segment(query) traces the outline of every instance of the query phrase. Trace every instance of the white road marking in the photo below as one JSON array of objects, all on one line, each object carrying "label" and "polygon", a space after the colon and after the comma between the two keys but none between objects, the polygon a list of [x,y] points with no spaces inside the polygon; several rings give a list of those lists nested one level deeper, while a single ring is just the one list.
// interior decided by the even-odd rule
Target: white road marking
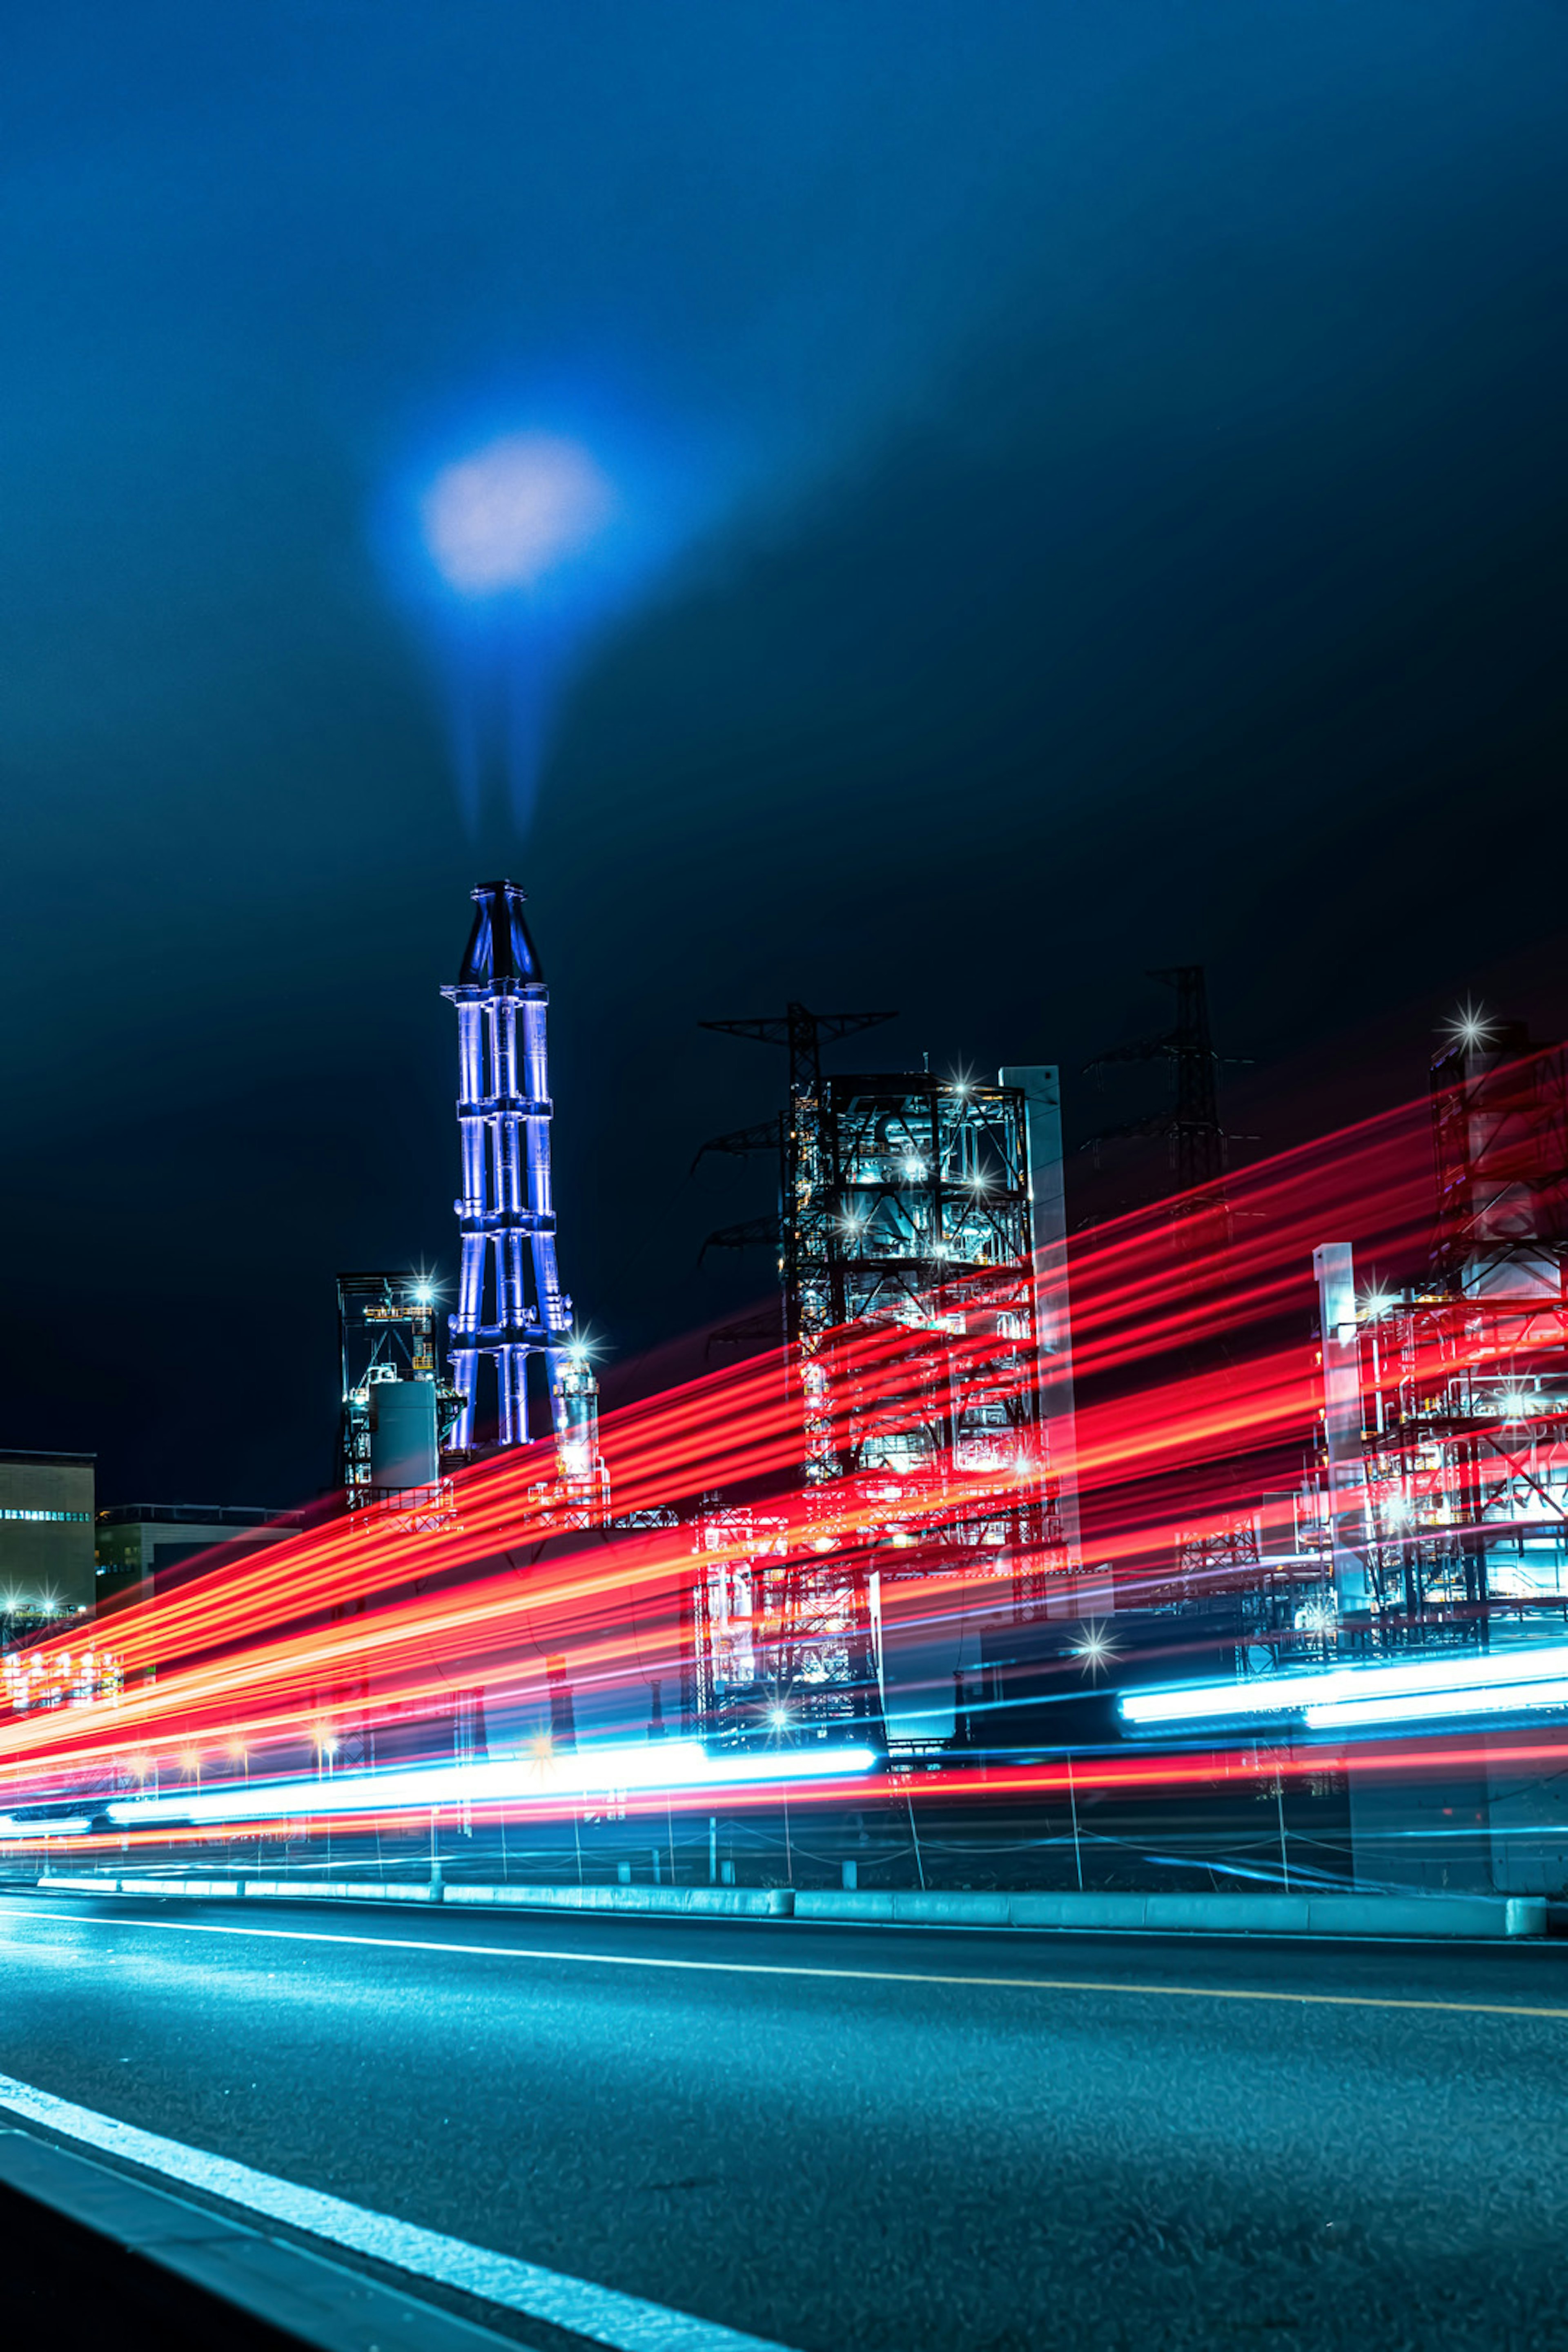
[{"label": "white road marking", "polygon": [[744,1962],[489,1945],[291,1929],[250,1925],[105,1916],[101,1914],[38,1912],[25,1896],[16,1911],[0,1911],[0,1919],[52,1920],[73,1926],[245,1937],[464,1957],[492,1957],[574,1965],[755,1977],[1093,1994],[1489,2016],[1568,2021],[1568,2007],[1225,1987],[828,1967],[785,1963]]},{"label": "white road marking", "polygon": [[0,2074],[0,2109],[97,2150],[400,2270],[541,2320],[619,2352],[785,2352],[779,2346],[617,2291],[538,2266],[394,2218],[147,2131]]}]

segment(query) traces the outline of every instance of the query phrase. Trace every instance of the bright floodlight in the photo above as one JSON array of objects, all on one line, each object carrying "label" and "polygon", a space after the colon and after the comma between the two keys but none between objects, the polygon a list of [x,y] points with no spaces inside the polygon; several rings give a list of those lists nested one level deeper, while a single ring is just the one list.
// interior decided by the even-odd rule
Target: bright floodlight
[{"label": "bright floodlight", "polygon": [[1455,1042],[1469,1046],[1489,1041],[1494,1034],[1494,1025],[1484,1008],[1468,1002],[1458,1012],[1449,1024],[1449,1034]]},{"label": "bright floodlight", "polygon": [[1073,1647],[1072,1653],[1088,1671],[1096,1672],[1120,1655],[1119,1648],[1106,1625],[1091,1622],[1084,1623],[1079,1640]]},{"label": "bright floodlight", "polygon": [[587,452],[578,444],[556,436],[531,433],[506,436],[439,474],[423,499],[421,513],[426,546],[447,583],[468,596],[485,596],[510,589],[532,587],[555,564],[584,548],[607,522],[615,503],[610,485]]}]

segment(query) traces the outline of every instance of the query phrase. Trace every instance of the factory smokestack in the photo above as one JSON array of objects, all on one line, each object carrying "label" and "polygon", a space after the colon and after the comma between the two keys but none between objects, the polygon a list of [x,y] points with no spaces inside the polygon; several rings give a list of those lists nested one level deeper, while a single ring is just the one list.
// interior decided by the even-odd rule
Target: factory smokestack
[{"label": "factory smokestack", "polygon": [[462,1237],[458,1303],[450,1318],[452,1379],[464,1400],[452,1441],[459,1452],[473,1446],[481,1362],[494,1363],[497,1433],[503,1447],[529,1441],[529,1363],[542,1357],[558,1444],[582,1443],[583,1381],[592,1385],[572,1323],[572,1301],[559,1287],[552,1187],[546,1041],[547,988],[523,912],[524,892],[507,879],[474,889],[476,913],[456,984],[441,992],[458,1009],[463,1193],[455,1205]]}]

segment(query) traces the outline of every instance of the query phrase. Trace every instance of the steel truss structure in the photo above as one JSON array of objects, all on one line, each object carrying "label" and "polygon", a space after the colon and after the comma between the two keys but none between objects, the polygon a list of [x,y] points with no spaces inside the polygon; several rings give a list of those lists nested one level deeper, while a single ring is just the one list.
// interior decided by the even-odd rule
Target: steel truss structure
[{"label": "steel truss structure", "polygon": [[1172,1206],[1179,1240],[1191,1250],[1211,1247],[1225,1237],[1226,1207],[1221,1195],[1203,1203],[1188,1197],[1200,1187],[1216,1185],[1226,1172],[1228,1139],[1219,1120],[1217,1083],[1220,1057],[1214,1049],[1204,966],[1153,969],[1145,975],[1171,986],[1176,997],[1176,1017],[1171,1029],[1101,1053],[1084,1068],[1086,1076],[1117,1064],[1162,1062],[1171,1081],[1172,1100],[1167,1109],[1135,1118],[1091,1138],[1089,1147],[1098,1154],[1104,1143],[1123,1139],[1155,1138],[1165,1140],[1176,1196]]},{"label": "steel truss structure", "polygon": [[[1097,1157],[1107,1143],[1142,1138],[1163,1140],[1174,1190],[1170,1203],[1171,1236],[1177,1254],[1195,1274],[1230,1245],[1232,1228],[1225,1186],[1230,1139],[1220,1121],[1218,1079],[1223,1060],[1213,1042],[1205,967],[1197,965],[1152,969],[1144,976],[1170,987],[1175,998],[1174,1019],[1169,1029],[1105,1051],[1085,1066],[1085,1076],[1126,1064],[1163,1064],[1171,1095],[1166,1108],[1103,1130],[1085,1144]],[[1207,1611],[1215,1593],[1261,1577],[1261,1553],[1256,1516],[1242,1512],[1223,1524],[1176,1532],[1174,1547],[1175,1577],[1165,1605]],[[1200,1344],[1189,1351],[1189,1360],[1197,1370],[1205,1352]]]},{"label": "steel truss structure", "polygon": [[1355,1289],[1349,1245],[1319,1252],[1326,1393],[1326,1459],[1305,1496],[1304,1538],[1331,1556],[1341,1633],[1394,1646],[1447,1639],[1489,1641],[1501,1621],[1568,1612],[1568,1056],[1561,1046],[1532,1047],[1523,1025],[1470,1023],[1432,1066],[1432,1101],[1438,1213],[1426,1279],[1399,1290]]},{"label": "steel truss structure", "polygon": [[[820,1045],[879,1024],[889,1014],[816,1015],[793,1003],[783,1018],[703,1024],[718,1032],[788,1046],[791,1087],[785,1118],[717,1138],[701,1151],[778,1153],[779,1212],[717,1231],[705,1246],[774,1245],[781,1280],[786,1374],[800,1414],[803,1484],[817,1496],[809,1553],[791,1552],[782,1525],[715,1504],[699,1516],[695,1640],[699,1711],[710,1728],[824,1736],[848,1719],[874,1736],[881,1729],[879,1603],[883,1580],[937,1572],[1001,1582],[1016,1614],[1041,1606],[1052,1574],[1075,1564],[1076,1520],[1071,1476],[1071,1387],[1056,1072],[1011,1070],[994,1087],[918,1073],[824,1075]],[[897,1380],[866,1379],[863,1341],[876,1328],[899,1336]],[[972,1497],[961,1512],[941,1503],[956,1473]]]},{"label": "steel truss structure", "polygon": [[542,1361],[569,1519],[584,1524],[602,1514],[607,1498],[597,1433],[597,1385],[559,1279],[552,1181],[546,1036],[547,987],[523,911],[525,893],[504,879],[480,885],[471,893],[476,910],[457,982],[441,992],[458,1011],[463,1193],[455,1205],[462,1242],[458,1304],[450,1319],[452,1381],[463,1399],[453,1438],[458,1454],[472,1453],[480,1421],[480,1363],[493,1364],[497,1441],[502,1448],[528,1444],[530,1364]]}]

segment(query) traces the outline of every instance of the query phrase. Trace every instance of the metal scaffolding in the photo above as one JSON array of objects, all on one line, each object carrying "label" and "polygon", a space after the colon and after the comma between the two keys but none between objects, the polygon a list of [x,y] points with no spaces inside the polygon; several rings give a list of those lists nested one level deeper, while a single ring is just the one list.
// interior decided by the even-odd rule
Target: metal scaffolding
[{"label": "metal scaffolding", "polygon": [[890,1013],[816,1014],[793,1001],[783,1016],[705,1022],[704,1029],[787,1047],[789,1065],[787,1108],[781,1121],[715,1139],[701,1150],[734,1153],[775,1148],[780,1160],[779,1212],[775,1220],[758,1219],[712,1234],[706,1246],[742,1246],[770,1240],[777,1245],[786,1347],[802,1401],[806,1437],[805,1475],[816,1484],[837,1475],[838,1465],[828,1413],[823,1351],[835,1321],[833,1278],[835,1192],[831,1133],[821,1058],[822,1044],[855,1034],[896,1017]]},{"label": "metal scaffolding", "polygon": [[1333,1604],[1342,1640],[1394,1645],[1456,1639],[1488,1643],[1513,1619],[1521,1626],[1568,1607],[1568,1058],[1562,1046],[1533,1047],[1523,1026],[1468,1020],[1431,1067],[1437,1215],[1426,1279],[1402,1288],[1356,1287],[1350,1244],[1327,1244],[1317,1252],[1325,1391],[1324,1459],[1303,1496],[1303,1537],[1332,1563]]},{"label": "metal scaffolding", "polygon": [[[881,1723],[879,1604],[884,1579],[937,1572],[994,1583],[1018,1614],[1041,1607],[1053,1577],[1077,1564],[1070,1350],[1056,1070],[1010,1069],[995,1086],[906,1072],[825,1076],[819,1046],[891,1016],[816,1015],[795,1003],[782,1019],[704,1024],[714,1030],[789,1046],[791,1086],[786,1117],[715,1139],[703,1152],[778,1152],[779,1212],[718,1230],[706,1246],[773,1245],[781,1279],[786,1377],[800,1416],[802,1482],[816,1500],[807,1549],[793,1551],[779,1524],[715,1504],[700,1517],[696,1641],[700,1708],[710,1725],[828,1725],[852,1717],[873,1733]],[[895,1344],[879,1356],[872,1374],[865,1341],[879,1330]]]}]

